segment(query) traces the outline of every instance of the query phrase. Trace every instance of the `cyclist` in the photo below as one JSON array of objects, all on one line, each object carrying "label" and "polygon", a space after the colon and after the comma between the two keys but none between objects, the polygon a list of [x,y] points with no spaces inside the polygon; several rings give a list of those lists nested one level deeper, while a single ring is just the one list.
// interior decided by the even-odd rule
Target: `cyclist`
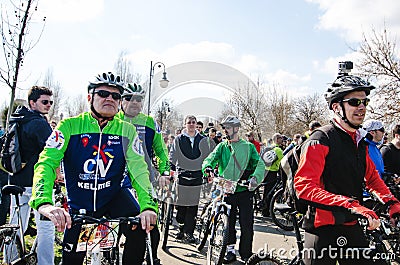
[{"label": "cyclist", "polygon": [[[214,169],[218,164],[218,171],[220,176],[230,180],[238,181],[239,180],[249,180],[254,188],[263,180],[264,174],[265,166],[256,149],[252,143],[239,138],[239,131],[241,124],[238,118],[228,115],[221,123],[222,126],[228,140],[220,143],[204,161],[202,165],[203,174],[207,175],[206,169]],[[239,253],[243,261],[247,261],[252,253],[254,213],[253,208],[253,192],[244,187],[238,186],[234,194],[228,195],[225,201],[232,206],[229,218],[229,231],[227,252],[224,258],[224,263],[230,263],[236,260],[236,256],[234,247],[236,242],[236,231],[235,227],[237,214],[239,208],[239,219],[241,235],[240,238]]]},{"label": "cyclist", "polygon": [[369,155],[374,163],[376,168],[378,171],[381,177],[384,172],[384,163],[379,149],[378,146],[382,144],[385,131],[383,124],[380,121],[371,119],[363,123],[363,129],[367,131],[368,133],[366,136],[365,141],[367,141],[368,145],[368,151]]},{"label": "cyclist", "polygon": [[[66,226],[64,237],[62,260],[62,264],[82,264],[85,253],[76,252],[77,243],[81,227],[77,225],[71,226],[70,213],[76,213],[81,209],[85,209],[86,213],[97,218],[104,216],[113,218],[118,217],[139,215],[141,219],[141,226],[148,233],[156,220],[157,203],[152,196],[152,189],[142,147],[134,126],[115,117],[117,113],[124,88],[124,84],[120,77],[109,72],[98,75],[88,86],[88,101],[90,105],[90,111],[77,116],[62,120],[50,136],[35,168],[33,190],[30,205],[52,221],[61,232]],[[145,232],[140,229],[132,229],[122,225],[121,230],[125,234],[126,240],[123,255],[123,264],[143,264],[145,249]],[[51,194],[54,181],[56,177],[56,169],[63,158],[65,181],[68,195],[69,213],[61,208],[53,206]],[[130,189],[120,186],[126,166],[133,186],[137,192],[140,208]]]},{"label": "cyclist", "polygon": [[[304,217],[305,239],[305,253],[303,257],[305,264],[336,264],[337,260],[341,264],[376,264],[373,260],[360,253],[359,257],[345,257],[339,253],[348,253],[349,248],[364,248],[369,246],[357,219],[360,214],[369,221],[368,229],[376,229],[380,224],[379,218],[374,211],[362,206],[363,190],[364,186],[378,195],[383,202],[389,207],[389,213],[392,218],[400,213],[400,204],[390,192],[380,177],[368,153],[367,144],[363,139],[363,130],[359,130],[364,119],[369,101],[367,97],[374,86],[356,76],[349,75],[348,72],[339,72],[339,75],[324,95],[330,109],[334,111],[334,116],[330,124],[319,128],[311,134],[304,144],[298,170],[294,178],[295,189],[298,197],[309,204],[307,212]],[[340,251],[332,253],[335,249],[342,249]]]},{"label": "cyclist", "polygon": [[[145,159],[147,163],[150,174],[150,181],[153,182],[155,178],[155,173],[152,165],[153,157],[157,157],[158,166],[158,170],[161,175],[159,179],[160,186],[162,187],[170,182],[169,177],[170,171],[167,148],[164,141],[159,127],[155,120],[151,116],[145,115],[142,111],[143,102],[145,93],[141,86],[134,83],[129,83],[125,88],[125,90],[122,96],[122,110],[116,116],[134,125],[141,141],[145,152]],[[160,264],[160,261],[157,257],[157,250],[160,239],[160,234],[158,228],[155,228],[150,231],[152,246],[152,256],[155,264]],[[124,181],[129,183],[124,183],[127,187],[131,188],[129,177],[127,176]]]},{"label": "cyclist", "polygon": [[283,151],[281,147],[283,142],[283,137],[280,133],[275,133],[272,138],[274,143],[273,149],[269,152],[275,152],[275,157],[271,164],[266,167],[266,175],[263,182],[265,183],[263,194],[263,201],[262,206],[263,204],[262,216],[266,217],[270,216],[269,207],[274,192],[274,188],[279,179],[279,175],[278,175],[280,163],[283,157]]},{"label": "cyclist", "polygon": [[386,172],[394,173],[400,175],[400,124],[396,124],[393,128],[392,130],[392,134],[393,138],[391,142],[387,144],[384,144],[380,149],[383,158],[385,171]]},{"label": "cyclist", "polygon": [[[31,227],[28,226],[31,210],[27,203],[31,196],[34,171],[34,165],[38,160],[40,152],[42,151],[52,130],[44,115],[48,114],[53,103],[52,97],[53,93],[49,88],[40,86],[33,86],[28,93],[28,101],[29,109],[25,107],[19,107],[10,118],[20,120],[18,129],[20,142],[20,151],[22,160],[27,162],[22,170],[14,174],[10,180],[11,184],[18,185],[26,188],[20,199],[21,208],[20,212],[23,230],[26,231]],[[54,241],[55,231],[53,223],[47,220],[41,220],[37,211],[34,211],[37,230],[37,239],[38,244],[37,253],[39,264],[54,264]],[[15,200],[13,196],[11,203],[11,223],[15,224],[19,224],[18,216],[16,212]]]}]

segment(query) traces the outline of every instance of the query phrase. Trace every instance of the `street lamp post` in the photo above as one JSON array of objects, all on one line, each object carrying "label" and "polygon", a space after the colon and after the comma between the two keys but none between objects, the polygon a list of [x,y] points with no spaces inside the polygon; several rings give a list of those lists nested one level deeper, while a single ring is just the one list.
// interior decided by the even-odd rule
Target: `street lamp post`
[{"label": "street lamp post", "polygon": [[167,78],[167,74],[165,70],[165,66],[164,63],[160,62],[158,62],[153,65],[153,61],[151,61],[150,74],[149,84],[148,101],[148,113],[146,114],[150,115],[151,98],[152,80],[154,76],[154,71],[156,66],[159,68],[163,67],[163,76],[160,81],[160,87],[165,88],[168,86],[169,81]]}]

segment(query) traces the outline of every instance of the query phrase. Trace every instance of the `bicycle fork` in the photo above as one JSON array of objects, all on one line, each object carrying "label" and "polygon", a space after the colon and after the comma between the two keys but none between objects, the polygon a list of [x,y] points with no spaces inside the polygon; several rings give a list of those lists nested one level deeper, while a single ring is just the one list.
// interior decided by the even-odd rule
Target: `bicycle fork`
[{"label": "bicycle fork", "polygon": [[213,219],[212,222],[213,224],[211,229],[211,233],[210,244],[214,244],[214,239],[216,232],[215,230],[217,229],[217,220],[220,213],[227,213],[225,214],[229,217],[230,215],[231,205],[228,204],[224,202],[218,202],[217,205],[216,209],[213,215]]},{"label": "bicycle fork", "polygon": [[149,265],[153,265],[153,258],[152,253],[151,238],[150,233],[147,233],[146,236],[146,246],[150,263]]}]

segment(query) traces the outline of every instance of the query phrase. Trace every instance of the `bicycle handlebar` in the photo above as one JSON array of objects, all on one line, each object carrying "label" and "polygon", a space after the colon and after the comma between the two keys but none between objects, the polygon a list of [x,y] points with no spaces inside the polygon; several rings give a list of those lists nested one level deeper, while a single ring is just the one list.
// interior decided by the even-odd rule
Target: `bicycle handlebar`
[{"label": "bicycle handlebar", "polygon": [[[72,223],[73,225],[80,224],[103,224],[107,222],[112,222],[125,223],[131,225],[138,225],[142,222],[141,221],[140,217],[136,216],[137,217],[127,217],[107,218],[103,217],[99,218],[96,218],[88,215],[82,214],[73,214],[71,215]],[[154,224],[151,225],[154,226]]]}]

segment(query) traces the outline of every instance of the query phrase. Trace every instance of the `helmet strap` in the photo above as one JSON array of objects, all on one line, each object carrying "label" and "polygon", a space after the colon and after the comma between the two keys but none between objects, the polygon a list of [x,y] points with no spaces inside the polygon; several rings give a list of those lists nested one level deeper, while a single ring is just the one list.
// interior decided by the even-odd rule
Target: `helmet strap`
[{"label": "helmet strap", "polygon": [[340,101],[339,104],[340,104],[343,115],[340,114],[340,112],[337,113],[342,120],[346,123],[352,128],[354,129],[358,129],[362,126],[360,125],[355,125],[353,124],[347,119],[345,110],[344,105],[342,101]]}]

